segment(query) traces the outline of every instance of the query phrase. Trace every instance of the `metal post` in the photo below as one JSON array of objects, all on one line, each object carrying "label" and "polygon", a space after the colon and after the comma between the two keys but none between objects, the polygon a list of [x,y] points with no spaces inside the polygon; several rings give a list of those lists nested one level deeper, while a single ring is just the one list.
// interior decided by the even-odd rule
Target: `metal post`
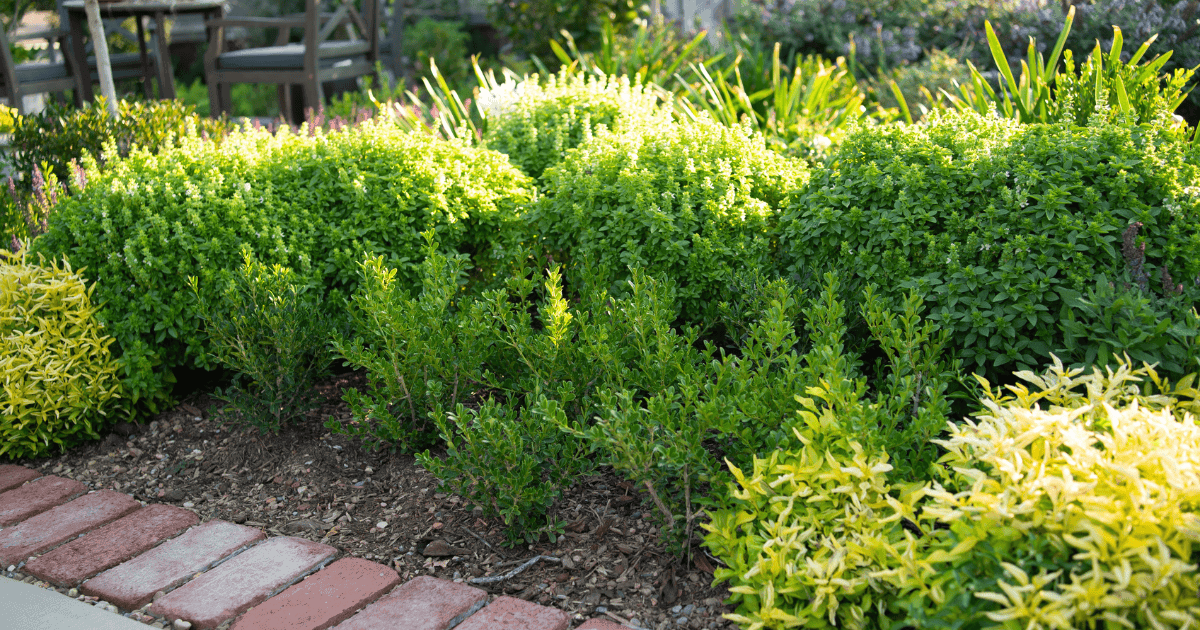
[{"label": "metal post", "polygon": [[[85,0],[85,10],[93,41],[102,95],[105,99],[110,117],[117,118],[118,114],[117,103],[114,84],[104,28],[99,11],[98,0]],[[86,74],[88,72],[86,60],[81,60],[82,72]],[[90,81],[90,77],[84,76],[83,80]]]}]

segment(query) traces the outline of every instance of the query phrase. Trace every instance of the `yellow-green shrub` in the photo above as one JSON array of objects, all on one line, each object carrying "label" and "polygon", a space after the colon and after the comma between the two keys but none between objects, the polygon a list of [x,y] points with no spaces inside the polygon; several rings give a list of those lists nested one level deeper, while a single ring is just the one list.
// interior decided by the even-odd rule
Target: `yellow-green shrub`
[{"label": "yellow-green shrub", "polygon": [[24,257],[0,252],[0,366],[3,394],[0,398],[0,453],[14,459],[42,455],[56,445],[61,449],[87,438],[99,438],[97,431],[114,399],[121,396],[117,368],[108,348],[112,342],[94,316],[98,308],[91,302],[91,288],[66,260],[37,265],[28,263]]},{"label": "yellow-green shrub", "polygon": [[1017,373],[1033,387],[1010,386],[1005,394],[987,389],[983,411],[960,425],[950,424],[947,440],[932,440],[945,449],[937,482],[905,483],[889,474],[889,459],[871,431],[878,405],[860,402],[863,389],[831,377],[808,389],[796,434],[803,445],[756,458],[751,475],[731,467],[737,482],[728,501],[712,514],[705,543],[725,564],[713,577],[729,583],[736,612],[728,617],[746,628],[957,628],[961,629],[1186,628],[1200,623],[1200,513],[1200,429],[1193,414],[1198,408],[1193,376],[1171,385],[1148,367],[1133,370],[1126,361],[1115,370],[1066,370],[1057,359],[1045,374]]},{"label": "yellow-green shrub", "polygon": [[893,487],[886,474],[893,469],[885,452],[853,437],[869,417],[872,407],[859,401],[860,392],[850,380],[840,386],[808,389],[822,402],[800,397],[802,429],[793,429],[802,446],[796,449],[777,450],[765,458],[755,457],[750,477],[729,463],[738,487],[731,487],[729,506],[712,514],[705,543],[727,566],[717,569],[713,578],[730,583],[731,601],[739,606],[729,618],[752,630],[763,628],[847,628],[888,627],[884,622],[890,591],[887,584],[873,576],[889,557],[880,549],[904,541],[902,518],[913,519],[911,504],[922,496],[920,486]]},{"label": "yellow-green shrub", "polygon": [[1078,628],[1185,628],[1200,624],[1200,576],[1196,571],[1200,548],[1200,430],[1192,413],[1194,403],[1179,403],[1179,397],[1196,398],[1190,376],[1173,389],[1149,369],[1131,370],[1127,364],[1112,372],[1065,371],[1057,361],[1044,378],[1018,374],[1041,388],[1033,393],[1023,387],[1011,388],[1008,397],[990,391],[976,420],[950,426],[950,438],[938,442],[948,451],[942,460],[949,473],[929,490],[918,524],[925,534],[890,552],[898,567],[878,575],[900,589],[898,604],[914,627]]}]

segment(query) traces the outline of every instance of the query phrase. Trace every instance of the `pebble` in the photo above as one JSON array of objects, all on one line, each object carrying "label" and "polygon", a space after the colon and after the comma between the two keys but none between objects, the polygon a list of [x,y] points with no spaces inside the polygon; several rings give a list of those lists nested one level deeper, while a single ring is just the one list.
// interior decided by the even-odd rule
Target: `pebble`
[{"label": "pebble", "polygon": [[674,614],[679,614],[683,609],[682,605],[675,605],[675,606],[671,608],[671,613]]},{"label": "pebble", "polygon": [[688,617],[684,617],[680,617],[676,619],[676,624],[682,626],[687,624],[688,622]]},{"label": "pebble", "polygon": [[689,616],[697,609],[693,604],[689,604],[682,609],[683,615]]},{"label": "pebble", "polygon": [[376,527],[380,529],[384,529],[388,527],[388,523],[384,521],[379,521],[381,522],[376,523]]},{"label": "pebble", "polygon": [[173,624],[174,630],[188,630],[193,626],[190,622],[180,619],[176,619]]},{"label": "pebble", "polygon": [[607,612],[607,608],[604,606],[597,606],[595,610],[596,614],[603,614]]},{"label": "pebble", "polygon": [[72,588],[68,590],[67,595],[73,598],[78,596],[78,590],[74,588]]},{"label": "pebble", "polygon": [[185,502],[182,504],[184,508],[192,508],[194,507],[194,503],[192,502]]},{"label": "pebble", "polygon": [[14,565],[9,565],[7,569],[8,572],[13,572],[16,570],[16,566]]}]

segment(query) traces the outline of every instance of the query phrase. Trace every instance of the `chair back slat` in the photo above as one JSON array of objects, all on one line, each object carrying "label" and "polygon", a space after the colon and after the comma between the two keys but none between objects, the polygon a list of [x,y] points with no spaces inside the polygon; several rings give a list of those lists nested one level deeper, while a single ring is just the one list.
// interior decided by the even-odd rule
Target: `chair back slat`
[{"label": "chair back slat", "polygon": [[343,3],[337,9],[332,16],[324,25],[320,31],[317,38],[317,42],[325,42],[339,26],[341,26],[346,19],[348,14],[348,6]]}]

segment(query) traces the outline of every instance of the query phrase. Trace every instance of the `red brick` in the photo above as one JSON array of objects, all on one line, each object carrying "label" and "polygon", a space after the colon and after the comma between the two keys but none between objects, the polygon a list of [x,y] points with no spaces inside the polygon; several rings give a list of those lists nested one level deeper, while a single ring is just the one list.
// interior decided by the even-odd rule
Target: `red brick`
[{"label": "red brick", "polygon": [[214,564],[240,549],[265,538],[260,530],[233,524],[225,521],[214,520],[197,527],[87,581],[81,588],[83,593],[101,598],[122,608],[132,610],[140,608],[151,601],[157,591],[170,591],[199,572],[207,570]]},{"label": "red brick", "polygon": [[183,619],[199,630],[213,628],[266,600],[269,596],[292,583],[334,555],[337,551],[333,547],[293,537],[275,537],[255,546],[223,563],[154,603],[149,610],[151,614],[169,619]]},{"label": "red brick", "polygon": [[565,611],[536,604],[516,598],[501,596],[486,607],[457,626],[455,630],[568,630],[570,619]]},{"label": "red brick", "polygon": [[11,465],[0,465],[0,493],[17,487],[26,482],[41,476],[37,471],[21,466]]},{"label": "red brick", "polygon": [[0,494],[0,527],[7,527],[50,509],[86,492],[88,487],[79,482],[55,476],[47,476]]},{"label": "red brick", "polygon": [[246,613],[233,625],[232,630],[324,630],[348,618],[365,605],[371,603],[399,583],[400,578],[392,568],[359,558],[343,558],[315,573]]},{"label": "red brick", "polygon": [[483,590],[457,583],[421,575],[406,583],[338,626],[334,630],[445,630],[455,626],[487,603],[487,594]]},{"label": "red brick", "polygon": [[628,626],[621,625],[606,619],[594,618],[587,621],[575,630],[628,630]]},{"label": "red brick", "polygon": [[43,553],[83,533],[104,525],[140,508],[140,504],[130,496],[109,490],[102,490],[83,496],[30,518],[13,527],[0,530],[0,565],[6,566],[24,561],[30,556]]},{"label": "red brick", "polygon": [[152,548],[163,540],[174,536],[199,522],[194,513],[178,507],[163,505],[150,505],[66,544],[26,564],[26,572],[59,586],[76,586],[84,580]]}]

